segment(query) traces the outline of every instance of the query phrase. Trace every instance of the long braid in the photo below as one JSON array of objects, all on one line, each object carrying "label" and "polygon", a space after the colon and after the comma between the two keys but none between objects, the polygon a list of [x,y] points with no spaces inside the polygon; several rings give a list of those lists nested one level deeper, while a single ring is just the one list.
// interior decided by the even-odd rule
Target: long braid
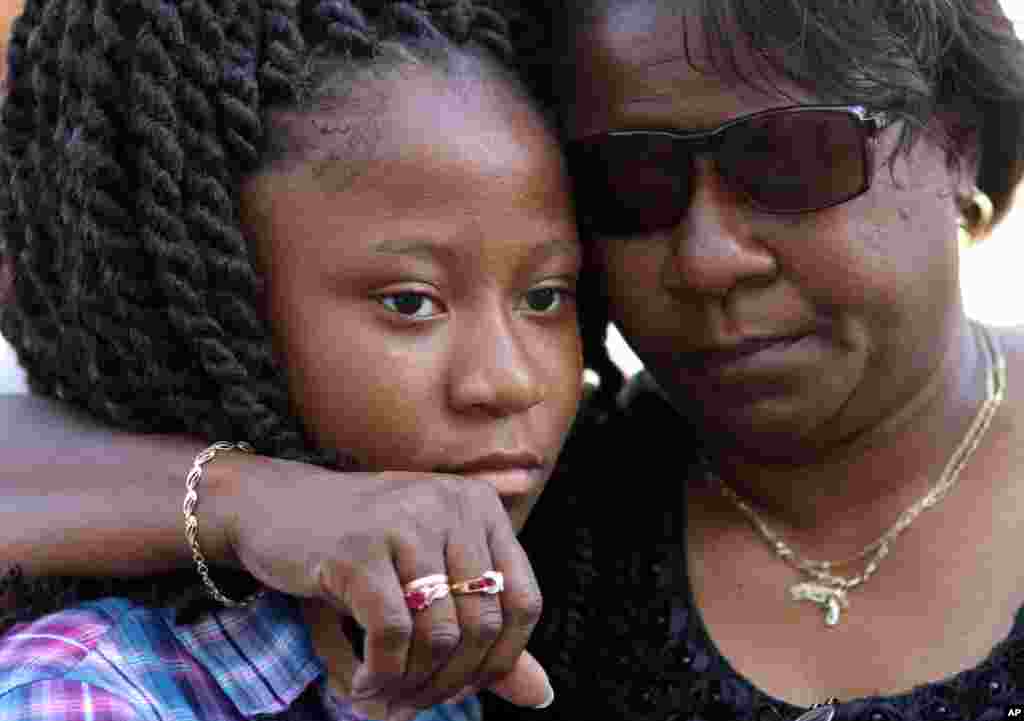
[{"label": "long braid", "polygon": [[[55,393],[60,397],[89,403],[94,388],[88,379],[99,378],[97,355],[99,351],[91,329],[80,324],[76,315],[82,312],[81,301],[90,297],[91,286],[86,268],[90,251],[70,228],[86,228],[90,238],[99,238],[93,217],[88,208],[96,179],[109,167],[116,176],[118,164],[109,162],[109,155],[98,151],[96,140],[113,134],[104,131],[110,124],[97,99],[112,83],[108,77],[110,68],[104,61],[94,33],[90,3],[66,5],[66,29],[62,26],[51,42],[59,47],[58,53],[46,55],[42,46],[31,54],[42,52],[36,71],[53,61],[67,69],[58,75],[60,82],[52,102],[44,98],[46,83],[41,72],[36,72],[34,83],[38,91],[37,126],[65,139],[75,152],[53,154],[49,161],[56,182],[39,194],[42,215],[53,222],[48,236],[54,239],[54,270],[65,285],[59,311],[58,359],[65,364],[85,368],[87,372],[79,377],[55,370]],[[63,113],[56,113],[57,103],[63,107]],[[38,32],[32,44],[41,39]],[[53,15],[54,5],[46,10]]]},{"label": "long braid", "polygon": [[263,136],[260,89],[256,81],[256,69],[262,14],[258,0],[223,0],[221,14],[225,27],[226,52],[222,61],[222,86],[218,96],[224,145],[229,152],[229,168],[236,173],[250,172],[258,166]]},{"label": "long braid", "polygon": [[443,28],[447,35],[461,42],[472,40],[485,47],[507,64],[512,63],[516,55],[509,34],[509,19],[493,9],[470,0],[430,0],[427,4],[428,9],[437,19],[438,25]]},{"label": "long braid", "polygon": [[[314,5],[312,23],[313,28],[319,26],[322,30],[322,42],[329,44],[332,48],[348,54],[350,57],[363,58],[371,57],[376,42],[375,31],[369,24],[363,12],[348,0],[321,0]],[[311,28],[311,36],[316,32]]]},{"label": "long braid", "polygon": [[[272,377],[278,382],[272,384],[269,377],[247,387],[240,385],[232,389],[232,396],[224,402],[227,409],[241,417],[249,418],[248,432],[251,437],[264,439],[265,444],[261,450],[283,457],[298,458],[336,465],[342,462],[334,451],[308,451],[301,423],[288,413],[288,401],[283,374],[275,370]],[[263,62],[255,66],[262,106],[295,102],[298,92],[298,79],[304,64],[306,44],[299,28],[297,4],[294,0],[267,0],[262,11]],[[254,346],[249,355],[250,359],[259,360],[260,353],[254,340],[240,338],[239,343]],[[269,341],[265,340],[259,344],[265,351],[270,348]],[[349,458],[344,465],[352,465]]]},{"label": "long braid", "polygon": [[[275,372],[272,348],[264,342],[267,327],[247,295],[257,282],[238,223],[236,203],[231,196],[232,176],[252,171],[259,163],[259,149],[263,141],[263,122],[260,116],[261,96],[256,74],[262,11],[257,0],[220,0],[219,17],[225,34],[221,65],[221,82],[216,94],[221,134],[208,139],[211,144],[219,144],[226,160],[223,167],[224,177],[213,175],[202,183],[202,192],[211,213],[196,215],[195,222],[208,225],[207,231],[219,244],[209,255],[211,276],[218,284],[210,303],[222,315],[234,334],[232,341],[237,352],[248,358],[258,368],[257,377],[265,378]],[[285,390],[272,383],[262,383],[275,396],[277,408],[287,404]],[[236,403],[237,409],[245,411],[243,403]]]},{"label": "long braid", "polygon": [[[197,249],[204,283],[194,288],[206,315],[217,320],[217,334],[205,340],[199,357],[204,369],[218,384],[222,394],[253,372],[252,364],[239,360],[235,336],[248,337],[262,333],[261,323],[242,314],[209,314],[212,292],[217,288],[229,296],[240,288],[251,288],[255,281],[240,233],[235,233],[233,209],[224,186],[227,182],[225,154],[218,137],[219,121],[215,103],[221,80],[220,59],[224,53],[225,40],[220,18],[205,0],[187,0],[180,7],[184,38],[177,51],[179,74],[177,89],[179,138],[184,158],[181,185],[183,226]],[[207,437],[217,432],[215,423],[208,423]],[[229,426],[219,433],[239,432]]]},{"label": "long braid", "polygon": [[56,352],[58,291],[52,279],[50,247],[40,240],[47,234],[43,226],[48,216],[37,214],[38,193],[26,189],[27,181],[40,173],[43,162],[37,111],[37,60],[46,48],[44,26],[53,22],[53,14],[49,14],[50,23],[43,21],[44,3],[28,0],[22,16],[14,23],[9,50],[8,86],[10,90],[2,108],[5,139],[14,152],[4,157],[5,178],[4,219],[14,221],[3,235],[8,255],[15,265],[15,295],[23,299],[24,309],[10,303],[4,316],[3,331],[20,351],[21,357],[36,366],[39,372],[30,381],[35,389],[52,393]]},{"label": "long braid", "polygon": [[288,104],[296,101],[298,89],[295,82],[301,68],[306,44],[299,27],[298,0],[266,0],[263,16],[264,60],[257,72],[264,96],[263,101],[266,105]]},{"label": "long braid", "polygon": [[[220,18],[204,0],[191,0],[181,4],[182,19],[189,31],[180,51],[178,96],[181,113],[180,136],[186,159],[182,183],[184,224],[203,257],[206,282],[199,292],[209,317],[215,318],[221,331],[207,346],[201,360],[207,373],[215,380],[223,395],[223,409],[228,413],[235,435],[243,433],[248,437],[276,438],[269,445],[301,446],[301,435],[292,427],[283,432],[288,438],[282,442],[282,432],[273,427],[286,425],[287,398],[284,392],[274,393],[274,362],[266,342],[266,327],[246,298],[257,283],[249,258],[247,247],[238,226],[236,209],[231,201],[224,149],[218,138],[218,114],[214,104],[222,77],[219,59],[223,56],[226,40]],[[262,392],[251,392],[257,384]]]},{"label": "long braid", "polygon": [[[204,391],[184,404],[176,394],[173,405],[153,397],[153,404],[167,408],[187,426],[209,433],[233,434],[234,430],[224,417],[212,422],[220,388],[211,385],[210,380],[244,377],[244,369],[223,351],[223,329],[207,311],[202,291],[207,285],[206,271],[198,243],[185,225],[183,189],[186,155],[181,141],[183,114],[177,98],[181,69],[175,52],[183,46],[185,33],[178,7],[155,0],[141,0],[138,7],[140,23],[135,31],[128,86],[134,100],[128,123],[137,148],[133,159],[137,176],[135,209],[139,238],[152,263],[155,286],[161,297],[146,329],[149,336],[166,333],[178,348],[163,357],[147,359],[151,373],[158,378],[185,373],[199,378]],[[196,364],[206,371],[205,375],[194,373]]]},{"label": "long braid", "polygon": [[[77,318],[69,317],[66,328],[87,328],[93,337],[89,345],[94,351],[88,385],[93,388],[91,407],[127,426],[147,428],[173,427],[180,413],[172,399],[182,397],[188,374],[184,367],[171,372],[156,365],[155,359],[174,359],[179,342],[165,319],[163,288],[149,280],[160,273],[148,231],[142,229],[140,206],[159,186],[152,183],[132,202],[124,202],[145,183],[147,152],[136,154],[134,146],[125,147],[123,137],[139,133],[138,122],[118,101],[124,89],[140,82],[127,48],[138,31],[140,42],[151,42],[143,28],[125,27],[118,16],[129,11],[142,18],[142,8],[132,3],[97,0],[92,8],[91,25],[78,32],[77,46],[69,49],[85,68],[78,86],[79,124],[72,130],[77,152],[70,153],[74,191],[66,194],[67,204],[80,210],[82,233],[67,232],[83,246],[74,250],[84,261],[69,284],[78,289]],[[167,115],[166,102],[158,106],[143,88],[136,101],[148,109],[155,105]]]}]

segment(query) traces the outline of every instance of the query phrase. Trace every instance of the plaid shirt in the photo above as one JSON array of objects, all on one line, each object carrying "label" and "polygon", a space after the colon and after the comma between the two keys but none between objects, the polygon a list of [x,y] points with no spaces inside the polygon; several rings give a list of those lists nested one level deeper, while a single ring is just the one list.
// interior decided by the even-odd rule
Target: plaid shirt
[{"label": "plaid shirt", "polygon": [[[284,721],[359,721],[363,719],[344,701],[327,692],[324,669],[315,654],[297,605],[286,596],[270,592],[246,608],[221,610],[190,626],[175,626],[170,609],[150,609],[116,597],[86,604],[18,626],[0,639],[0,721],[192,721],[236,721],[260,717]],[[416,721],[481,721],[480,703],[473,697],[457,705],[438,706],[421,713]]]}]

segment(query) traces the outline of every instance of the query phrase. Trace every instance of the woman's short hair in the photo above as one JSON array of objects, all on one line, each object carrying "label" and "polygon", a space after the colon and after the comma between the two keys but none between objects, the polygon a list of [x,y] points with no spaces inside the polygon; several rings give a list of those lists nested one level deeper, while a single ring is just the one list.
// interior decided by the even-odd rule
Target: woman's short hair
[{"label": "woman's short hair", "polygon": [[977,186],[992,198],[998,219],[1007,211],[1024,169],[1024,48],[997,0],[699,0],[570,0],[571,23],[579,27],[612,9],[638,2],[666,2],[699,21],[686,26],[699,29],[712,52],[709,71],[731,73],[752,84],[770,83],[769,74],[751,75],[750,55],[763,63],[758,66],[811,91],[825,102],[854,103],[891,112],[907,121],[900,148],[906,150],[923,128],[930,126],[942,130],[952,165],[967,160],[977,164]]}]

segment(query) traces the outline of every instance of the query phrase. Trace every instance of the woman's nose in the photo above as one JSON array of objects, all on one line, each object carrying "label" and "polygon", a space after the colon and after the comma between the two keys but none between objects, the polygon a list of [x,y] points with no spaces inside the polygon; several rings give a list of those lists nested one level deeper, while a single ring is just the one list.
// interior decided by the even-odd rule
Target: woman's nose
[{"label": "woman's nose", "polygon": [[453,407],[462,412],[483,412],[498,418],[523,412],[542,402],[546,393],[538,364],[528,351],[529,344],[515,332],[516,319],[503,314],[477,324],[470,332],[464,333],[456,351],[456,358],[451,367],[450,396]]},{"label": "woman's nose", "polygon": [[754,279],[772,277],[777,271],[777,261],[773,253],[758,241],[752,227],[750,207],[743,194],[730,187],[717,171],[711,158],[701,157],[695,160],[692,193],[687,213],[673,232],[672,248],[663,269],[663,282],[666,288],[684,294],[725,296],[737,285]]}]

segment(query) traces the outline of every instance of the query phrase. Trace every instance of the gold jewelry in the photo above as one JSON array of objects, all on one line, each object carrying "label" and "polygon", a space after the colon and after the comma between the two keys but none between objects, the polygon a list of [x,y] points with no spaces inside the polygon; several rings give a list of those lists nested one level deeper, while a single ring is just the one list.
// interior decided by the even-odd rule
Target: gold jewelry
[{"label": "gold jewelry", "polygon": [[500,572],[491,570],[485,572],[480,576],[455,583],[450,585],[450,590],[453,595],[463,595],[479,593],[493,595],[503,592],[504,588],[504,575]]},{"label": "gold jewelry", "polygon": [[806,712],[797,717],[794,721],[832,721],[839,703],[838,699],[833,697],[823,703],[815,704]]},{"label": "gold jewelry", "polygon": [[237,450],[249,453],[254,453],[253,447],[245,442],[216,442],[197,454],[186,477],[186,493],[183,504],[183,510],[185,522],[185,533],[198,573],[202,580],[208,594],[216,601],[227,607],[240,607],[246,605],[259,596],[260,591],[241,601],[232,600],[223,594],[212,580],[207,563],[201,551],[198,539],[198,522],[195,511],[198,500],[198,485],[203,473],[203,466],[222,451]]},{"label": "gold jewelry", "polygon": [[409,582],[403,587],[404,598],[407,606],[411,611],[417,611],[425,609],[435,601],[447,597],[450,592],[449,579],[447,575],[441,574],[433,574],[426,576],[420,577]]},{"label": "gold jewelry", "polygon": [[[938,480],[926,494],[900,514],[895,523],[879,537],[852,556],[839,561],[818,561],[802,557],[765,523],[755,510],[705,464],[706,478],[717,483],[721,492],[747,519],[776,555],[808,579],[789,587],[789,598],[794,601],[811,601],[823,608],[826,626],[834,626],[839,622],[842,610],[849,608],[848,592],[867,581],[877,570],[880,563],[888,554],[891,544],[924,510],[934,507],[952,490],[967,462],[980,443],[1005,396],[1007,381],[1006,362],[996,339],[984,325],[972,322],[972,327],[985,351],[987,362],[986,397],[964,436],[948,460]],[[832,573],[833,569],[866,559],[863,571],[856,576],[846,577]]]},{"label": "gold jewelry", "polygon": [[985,237],[990,229],[994,215],[994,207],[988,195],[976,188],[972,193],[970,199],[961,204],[961,212],[958,218],[958,242],[961,249],[967,248],[976,244]]}]

